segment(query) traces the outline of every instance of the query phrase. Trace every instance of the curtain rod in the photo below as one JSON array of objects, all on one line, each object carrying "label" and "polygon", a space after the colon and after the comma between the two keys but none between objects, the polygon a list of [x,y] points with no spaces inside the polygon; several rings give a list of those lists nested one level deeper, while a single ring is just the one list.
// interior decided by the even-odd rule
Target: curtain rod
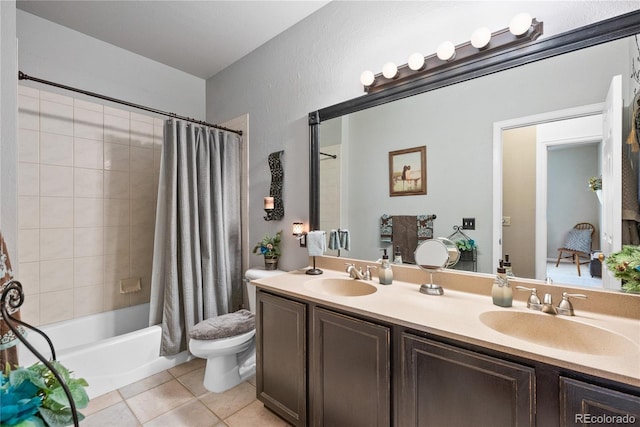
[{"label": "curtain rod", "polygon": [[53,82],[27,75],[20,70],[18,73],[18,80],[29,80],[56,87],[66,90],[79,93],[93,97],[98,98],[119,104],[174,118],[226,131],[240,135],[244,134],[239,130],[235,130],[218,125],[175,114],[176,113],[167,112],[118,99],[104,95],[76,88]]}]

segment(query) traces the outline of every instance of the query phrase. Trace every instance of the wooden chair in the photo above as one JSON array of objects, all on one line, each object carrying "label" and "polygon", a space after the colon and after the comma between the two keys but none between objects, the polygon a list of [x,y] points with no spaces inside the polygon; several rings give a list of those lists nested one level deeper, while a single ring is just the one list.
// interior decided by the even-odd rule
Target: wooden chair
[{"label": "wooden chair", "polygon": [[[558,267],[561,258],[571,258],[573,263],[575,264],[577,268],[578,276],[581,276],[580,264],[588,264],[590,261],[593,236],[596,228],[590,223],[577,223],[570,232],[565,243],[565,247],[558,248],[558,258],[555,266]],[[572,230],[589,230],[590,232],[588,240],[588,251],[587,248],[587,242],[585,241],[578,242],[572,241],[572,234],[577,235]],[[580,261],[580,258],[586,258],[586,261]],[[566,253],[565,257],[562,253]]]}]

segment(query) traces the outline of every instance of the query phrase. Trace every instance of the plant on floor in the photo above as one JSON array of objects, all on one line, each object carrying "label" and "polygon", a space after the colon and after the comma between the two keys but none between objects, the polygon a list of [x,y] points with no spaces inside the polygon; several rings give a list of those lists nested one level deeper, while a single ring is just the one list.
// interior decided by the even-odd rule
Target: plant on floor
[{"label": "plant on floor", "polygon": [[[8,363],[0,378],[0,426],[31,427],[61,427],[73,424],[73,418],[69,402],[62,386],[55,376],[47,366],[39,362],[29,367],[17,367],[12,370]],[[88,404],[89,398],[85,390],[87,383],[83,378],[76,379],[72,377],[70,371],[57,361],[49,361],[65,382],[72,396],[77,409],[85,408]],[[78,419],[82,420],[84,416],[78,412]]]},{"label": "plant on floor", "polygon": [[282,230],[272,236],[267,233],[260,242],[257,243],[253,250],[253,252],[260,255],[263,255],[267,258],[277,258],[281,255],[281,251],[280,246],[281,242]]},{"label": "plant on floor", "polygon": [[628,245],[623,247],[621,251],[613,253],[606,257],[605,262],[608,269],[613,273],[615,277],[622,280],[622,289],[627,292],[640,293],[640,246],[632,246]]}]

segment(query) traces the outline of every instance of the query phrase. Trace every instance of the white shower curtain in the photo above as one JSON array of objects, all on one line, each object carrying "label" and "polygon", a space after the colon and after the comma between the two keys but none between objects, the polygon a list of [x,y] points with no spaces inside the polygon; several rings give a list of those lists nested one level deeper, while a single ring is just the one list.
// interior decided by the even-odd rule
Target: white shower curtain
[{"label": "white shower curtain", "polygon": [[188,334],[195,324],[205,319],[237,310],[242,300],[240,185],[240,159],[241,137],[233,133],[172,119],[165,122],[163,152],[160,169],[150,305],[150,325],[162,324],[161,355],[173,355],[187,349]]}]

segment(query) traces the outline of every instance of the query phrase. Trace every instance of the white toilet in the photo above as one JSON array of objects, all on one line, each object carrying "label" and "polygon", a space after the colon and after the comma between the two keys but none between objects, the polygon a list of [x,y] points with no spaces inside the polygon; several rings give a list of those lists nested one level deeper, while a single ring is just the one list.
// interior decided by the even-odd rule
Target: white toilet
[{"label": "white toilet", "polygon": [[[207,390],[214,392],[223,392],[244,381],[255,374],[256,363],[255,352],[255,335],[256,331],[254,326],[250,331],[226,338],[214,339],[201,339],[189,338],[189,350],[196,357],[207,359],[204,381],[204,385]],[[250,281],[284,273],[280,270],[267,270],[255,268],[245,271],[245,284],[251,313],[255,314],[256,306],[256,291],[255,286],[251,285]]]}]

